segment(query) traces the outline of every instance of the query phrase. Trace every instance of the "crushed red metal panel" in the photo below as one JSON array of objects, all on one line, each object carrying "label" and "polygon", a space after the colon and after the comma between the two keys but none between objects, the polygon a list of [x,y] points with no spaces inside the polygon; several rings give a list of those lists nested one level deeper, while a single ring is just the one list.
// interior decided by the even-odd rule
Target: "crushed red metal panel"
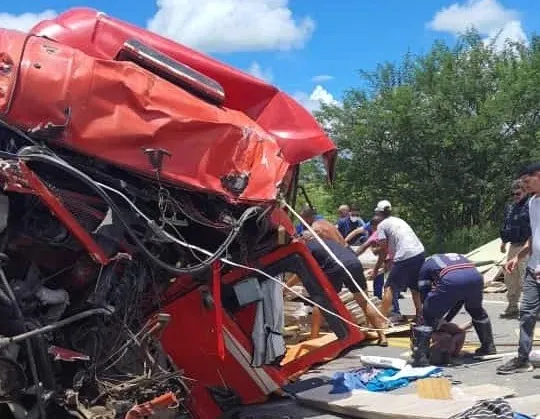
[{"label": "crushed red metal panel", "polygon": [[92,56],[104,59],[115,58],[125,42],[131,39],[142,41],[174,59],[214,79],[224,87],[226,95],[224,106],[243,112],[276,138],[286,160],[291,164],[297,164],[303,161],[323,154],[329,173],[333,173],[336,157],[335,146],[309,112],[292,98],[272,85],[180,44],[143,29],[88,8],[74,8],[52,19],[41,22],[32,29],[32,33],[48,37],[81,50]]},{"label": "crushed red metal panel", "polygon": [[[227,196],[230,200],[265,201],[276,199],[280,184],[290,165],[280,156],[280,147],[274,139],[243,113],[214,106],[163,80],[157,76],[130,63],[95,59],[74,48],[38,37],[30,37],[26,42],[17,81],[6,87],[14,90],[5,119],[12,124],[29,129],[40,125],[45,121],[55,126],[67,125],[60,137],[53,139],[57,144],[152,177],[153,169],[143,148],[166,149],[171,157],[164,159],[161,175],[164,180]],[[226,176],[246,174],[247,186],[238,193],[233,193],[223,184]],[[12,42],[17,45],[25,42],[26,35],[13,31],[3,31],[0,35],[6,45]]]},{"label": "crushed red metal panel", "polygon": [[[366,337],[358,329],[331,315],[325,318],[339,339],[283,366],[284,339],[274,346],[281,352],[261,355],[260,348],[275,344],[258,338],[268,332],[263,312],[280,305],[259,289],[272,283],[248,268],[255,266],[274,277],[298,271],[307,290],[319,303],[346,319],[353,320],[305,245],[290,242],[295,227],[276,201],[281,192],[294,201],[300,162],[322,154],[332,167],[336,149],[307,110],[274,87],[176,43],[88,9],[75,9],[36,26],[33,35],[0,29],[0,186],[0,276],[9,298],[0,298],[2,340],[21,346],[36,340],[21,351],[0,351],[4,372],[19,378],[11,387],[21,393],[37,387],[36,403],[28,402],[29,415],[35,417],[51,409],[62,409],[79,417],[139,415],[178,399],[180,414],[187,408],[193,417],[211,419],[240,404],[261,403],[309,366],[333,356]],[[241,304],[235,286],[243,281],[260,290],[255,298],[248,289]],[[186,242],[209,250],[203,253],[186,247]],[[21,399],[14,397],[12,405],[19,406]]]}]

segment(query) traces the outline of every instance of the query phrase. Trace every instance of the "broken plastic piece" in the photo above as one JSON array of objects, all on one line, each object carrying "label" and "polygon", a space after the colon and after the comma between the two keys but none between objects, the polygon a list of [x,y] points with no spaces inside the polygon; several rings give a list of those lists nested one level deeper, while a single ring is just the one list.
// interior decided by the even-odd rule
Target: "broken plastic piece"
[{"label": "broken plastic piece", "polygon": [[125,419],[136,419],[155,414],[157,411],[178,406],[178,401],[174,393],[168,392],[145,403],[133,406],[128,412],[125,417]]},{"label": "broken plastic piece", "polygon": [[49,354],[53,355],[55,361],[75,362],[80,360],[83,361],[88,361],[91,359],[88,355],[68,349],[56,346],[51,346],[48,350]]}]

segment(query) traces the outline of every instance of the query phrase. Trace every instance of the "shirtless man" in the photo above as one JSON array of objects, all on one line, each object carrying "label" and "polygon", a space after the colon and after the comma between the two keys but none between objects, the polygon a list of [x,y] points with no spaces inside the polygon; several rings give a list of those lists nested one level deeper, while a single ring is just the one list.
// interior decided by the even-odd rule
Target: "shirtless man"
[{"label": "shirtless man", "polygon": [[[332,251],[336,257],[347,269],[351,274],[356,282],[356,285],[347,273],[334,259],[310,232],[304,232],[301,240],[305,243],[337,293],[339,293],[344,286],[352,293],[355,300],[362,310],[369,323],[375,328],[380,329],[385,327],[385,322],[369,304],[364,296],[357,286],[358,285],[362,291],[367,292],[367,285],[362,266],[355,253],[350,248],[330,239],[323,239],[324,244]],[[322,315],[317,307],[313,307],[311,337],[314,338],[318,336],[322,319]],[[389,346],[386,337],[382,331],[378,331],[378,344],[381,346]],[[287,286],[292,286],[299,282],[299,278],[296,275],[287,281]]]}]

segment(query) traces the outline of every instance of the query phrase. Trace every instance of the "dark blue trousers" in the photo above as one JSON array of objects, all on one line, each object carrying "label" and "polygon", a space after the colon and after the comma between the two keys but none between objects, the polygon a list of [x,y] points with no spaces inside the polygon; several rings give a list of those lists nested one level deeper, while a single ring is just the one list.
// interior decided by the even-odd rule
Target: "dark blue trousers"
[{"label": "dark blue trousers", "polygon": [[424,302],[423,311],[423,317],[426,325],[436,328],[439,322],[449,310],[451,310],[460,300],[464,302],[465,309],[471,316],[473,320],[480,321],[486,318],[487,314],[483,308],[482,304],[483,298],[483,276],[475,269],[463,269],[448,273],[436,283],[435,287],[427,296]]}]

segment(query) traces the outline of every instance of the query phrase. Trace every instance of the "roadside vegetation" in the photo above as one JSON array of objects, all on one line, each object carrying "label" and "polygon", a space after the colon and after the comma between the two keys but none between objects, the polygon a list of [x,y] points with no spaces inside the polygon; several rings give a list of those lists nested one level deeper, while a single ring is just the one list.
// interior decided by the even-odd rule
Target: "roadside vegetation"
[{"label": "roadside vegetation", "polygon": [[330,189],[317,161],[302,166],[302,182],[318,211],[330,219],[334,219],[337,206],[343,203],[358,203],[363,217],[367,222],[378,199],[389,199],[399,216],[407,220],[418,232],[429,251],[447,251],[466,252],[497,237],[504,206],[509,197],[509,185],[516,171],[526,162],[540,159],[540,36],[532,36],[527,45],[509,43],[504,50],[497,50],[493,44],[485,44],[477,33],[471,31],[452,45],[436,42],[426,54],[415,56],[407,52],[399,62],[379,64],[374,71],[359,71],[359,85],[345,92],[343,100],[338,106],[324,106],[316,115],[340,149],[336,183]]}]

